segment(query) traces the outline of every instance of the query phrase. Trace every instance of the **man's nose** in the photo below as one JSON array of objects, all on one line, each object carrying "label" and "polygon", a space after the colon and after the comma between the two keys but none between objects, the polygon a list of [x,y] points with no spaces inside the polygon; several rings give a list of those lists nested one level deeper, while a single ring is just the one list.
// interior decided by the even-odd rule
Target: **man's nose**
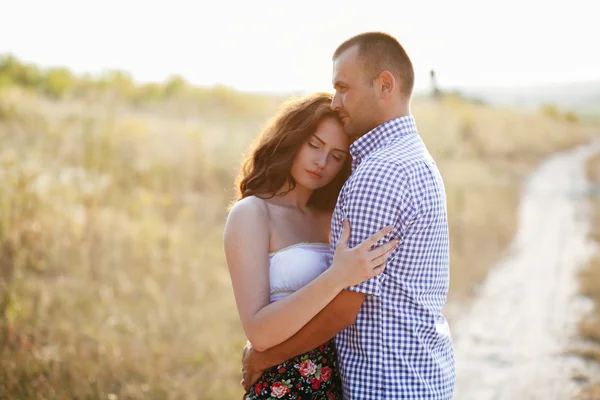
[{"label": "man's nose", "polygon": [[336,93],[334,96],[330,105],[330,108],[334,111],[339,111],[341,107],[341,103],[340,103],[338,94]]}]

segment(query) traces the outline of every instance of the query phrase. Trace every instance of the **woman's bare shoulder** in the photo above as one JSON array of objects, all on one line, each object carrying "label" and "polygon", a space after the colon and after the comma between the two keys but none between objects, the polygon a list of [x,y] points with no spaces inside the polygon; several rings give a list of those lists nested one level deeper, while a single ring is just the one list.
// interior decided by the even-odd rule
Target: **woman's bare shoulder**
[{"label": "woman's bare shoulder", "polygon": [[269,248],[269,217],[263,199],[252,197],[247,197],[236,202],[231,208],[224,227],[224,236],[225,244],[238,243],[244,243],[253,248],[265,248],[265,255]]},{"label": "woman's bare shoulder", "polygon": [[267,211],[267,204],[265,200],[261,198],[254,196],[249,196],[238,201],[231,207],[230,214],[235,213],[250,213],[258,215],[264,214],[266,217]]}]

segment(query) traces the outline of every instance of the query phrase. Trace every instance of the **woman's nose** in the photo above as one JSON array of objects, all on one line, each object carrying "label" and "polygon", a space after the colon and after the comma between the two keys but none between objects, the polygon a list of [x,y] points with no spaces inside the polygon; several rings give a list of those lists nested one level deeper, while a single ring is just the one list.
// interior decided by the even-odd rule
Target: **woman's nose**
[{"label": "woman's nose", "polygon": [[323,154],[314,159],[316,165],[320,168],[322,169],[325,167],[327,155],[325,154]]}]

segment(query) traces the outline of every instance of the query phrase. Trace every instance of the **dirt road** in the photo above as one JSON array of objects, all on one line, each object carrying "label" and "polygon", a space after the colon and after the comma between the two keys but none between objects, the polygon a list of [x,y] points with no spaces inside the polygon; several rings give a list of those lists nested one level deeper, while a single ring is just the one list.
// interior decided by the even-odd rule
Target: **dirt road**
[{"label": "dirt road", "polygon": [[600,150],[600,141],[587,146],[553,156],[544,162],[525,184],[520,208],[518,233],[506,257],[490,273],[475,301],[451,320],[452,335],[455,345],[457,372],[456,400],[515,400],[528,399],[559,400],[570,399],[577,392],[579,383],[571,378],[583,371],[582,361],[564,353],[574,341],[577,322],[590,303],[577,295],[577,272],[586,262],[594,250],[587,236],[589,229],[589,217],[584,195],[588,189],[584,171],[585,160]]}]

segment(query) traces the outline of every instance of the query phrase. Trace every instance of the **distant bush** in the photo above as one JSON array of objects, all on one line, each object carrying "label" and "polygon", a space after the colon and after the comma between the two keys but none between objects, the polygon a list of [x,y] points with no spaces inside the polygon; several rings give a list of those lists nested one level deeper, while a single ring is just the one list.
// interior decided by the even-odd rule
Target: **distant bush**
[{"label": "distant bush", "polygon": [[4,55],[0,57],[0,87],[15,85],[41,92],[53,98],[62,98],[73,86],[75,79],[72,73],[67,68],[51,68],[43,70],[34,65],[22,63],[12,55]]},{"label": "distant bush", "polygon": [[454,90],[447,92],[443,92],[439,95],[444,99],[449,100],[450,103],[454,102],[465,103],[469,103],[475,105],[484,106],[488,104],[482,99],[477,97],[465,95],[465,94],[458,90]]},{"label": "distant bush", "polygon": [[117,70],[112,70],[104,73],[99,79],[100,87],[106,90],[107,89],[111,91],[123,99],[130,100],[134,98],[136,93],[137,88],[132,76],[128,72]]},{"label": "distant bush", "polygon": [[545,104],[541,106],[540,110],[541,114],[547,117],[553,118],[557,118],[561,115],[557,107],[553,104]]},{"label": "distant bush", "polygon": [[18,59],[11,55],[0,55],[0,76],[4,82],[11,82],[21,86],[30,88],[39,86],[43,79],[42,74],[38,67],[21,63]]},{"label": "distant bush", "polygon": [[136,106],[165,101],[175,104],[186,104],[187,109],[200,109],[220,115],[239,116],[250,115],[270,104],[276,97],[241,92],[222,85],[206,88],[192,86],[181,76],[174,73],[163,82],[136,83],[129,72],[118,70],[110,70],[95,76],[88,74],[75,74],[65,67],[40,68],[35,65],[22,62],[12,55],[0,55],[0,91],[3,87],[16,86],[42,94],[55,99],[60,99],[68,96],[91,99],[98,96],[107,94]]},{"label": "distant bush", "polygon": [[66,93],[73,88],[74,78],[70,71],[64,68],[52,68],[45,73],[40,86],[43,92],[49,96],[56,99],[64,97]]},{"label": "distant bush", "polygon": [[171,75],[167,80],[164,86],[164,91],[165,95],[169,97],[177,95],[182,93],[188,86],[186,80],[182,77],[178,75]]},{"label": "distant bush", "polygon": [[161,101],[164,97],[164,90],[161,84],[155,83],[147,83],[140,86],[137,90],[135,96],[133,100],[138,104],[144,101]]},{"label": "distant bush", "polygon": [[550,118],[559,120],[563,120],[570,123],[578,123],[580,120],[579,116],[573,111],[561,112],[555,105],[551,104],[543,104],[540,109],[540,113],[545,116]]},{"label": "distant bush", "polygon": [[578,123],[579,121],[579,117],[576,113],[569,111],[564,114],[564,119],[569,122],[572,123]]},{"label": "distant bush", "polygon": [[8,87],[9,87],[13,84],[11,80],[8,76],[0,74],[0,91]]}]

